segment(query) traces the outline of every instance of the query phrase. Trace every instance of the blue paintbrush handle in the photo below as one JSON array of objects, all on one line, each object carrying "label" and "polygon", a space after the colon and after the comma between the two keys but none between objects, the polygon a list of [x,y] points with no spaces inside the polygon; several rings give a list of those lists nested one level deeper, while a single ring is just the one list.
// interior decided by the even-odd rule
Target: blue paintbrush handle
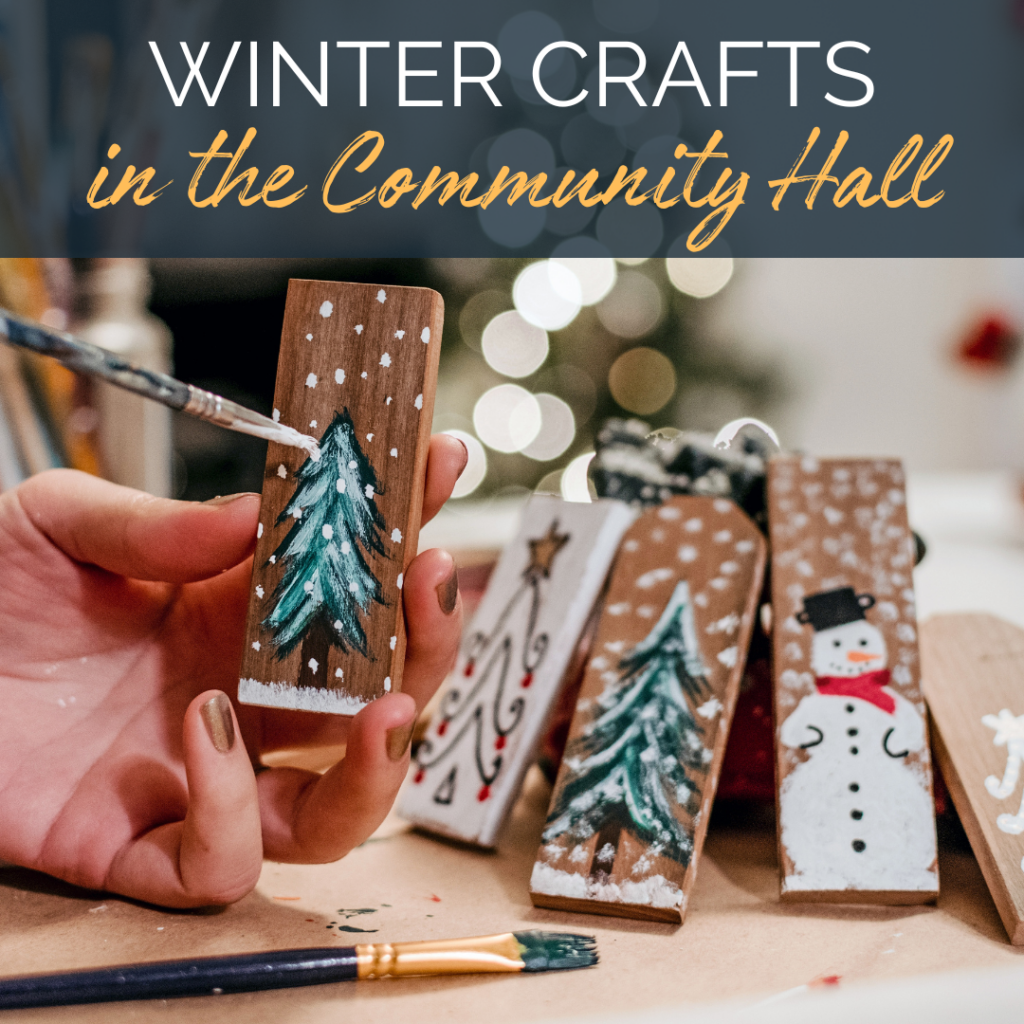
[{"label": "blue paintbrush handle", "polygon": [[357,961],[355,947],[327,947],[322,948],[282,950],[236,955],[148,963],[56,974],[19,977],[0,981],[0,1009],[8,1009],[142,999],[167,998],[263,990],[357,980]]}]

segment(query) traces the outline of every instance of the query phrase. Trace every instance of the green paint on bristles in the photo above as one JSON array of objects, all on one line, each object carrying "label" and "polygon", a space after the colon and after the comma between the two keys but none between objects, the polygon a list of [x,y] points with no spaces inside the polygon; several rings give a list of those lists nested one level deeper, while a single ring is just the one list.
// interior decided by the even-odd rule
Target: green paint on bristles
[{"label": "green paint on bristles", "polygon": [[568,933],[534,931],[512,933],[518,944],[524,972],[539,972],[593,967],[599,960],[595,937]]}]

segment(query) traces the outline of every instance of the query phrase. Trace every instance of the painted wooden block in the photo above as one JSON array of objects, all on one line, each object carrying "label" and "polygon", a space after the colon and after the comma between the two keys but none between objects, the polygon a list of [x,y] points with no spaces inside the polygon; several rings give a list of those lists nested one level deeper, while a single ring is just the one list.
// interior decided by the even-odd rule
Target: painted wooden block
[{"label": "painted wooden block", "polygon": [[932,721],[934,754],[1012,944],[1024,945],[1024,793],[1021,786],[1021,766],[1024,755],[1024,630],[988,614],[958,614],[933,617],[921,625],[922,682]]},{"label": "painted wooden block", "polygon": [[929,744],[921,691],[913,583],[914,542],[907,523],[903,467],[894,459],[818,459],[786,456],[769,463],[768,504],[772,556],[773,650],[779,838],[783,899],[794,900],[906,904],[933,900],[938,892],[937,856]]},{"label": "painted wooden block", "polygon": [[766,541],[750,519],[730,500],[705,497],[675,497],[641,515],[626,534],[611,577],[531,881],[531,898],[537,906],[681,923],[693,885],[752,630],[766,556]]},{"label": "painted wooden block", "polygon": [[491,848],[516,797],[588,617],[600,593],[621,538],[637,513],[621,502],[604,500],[588,504],[567,502],[553,496],[537,495],[528,503],[518,535],[504,550],[464,641],[453,673],[446,684],[438,711],[412,765],[399,813],[423,828]]},{"label": "painted wooden block", "polygon": [[400,689],[405,643],[401,594],[404,571],[416,552],[443,319],[443,300],[430,289],[296,280],[288,288],[275,394],[275,418],[319,439],[320,451],[315,459],[299,449],[269,444],[239,690],[241,703],[350,715],[384,692]]}]

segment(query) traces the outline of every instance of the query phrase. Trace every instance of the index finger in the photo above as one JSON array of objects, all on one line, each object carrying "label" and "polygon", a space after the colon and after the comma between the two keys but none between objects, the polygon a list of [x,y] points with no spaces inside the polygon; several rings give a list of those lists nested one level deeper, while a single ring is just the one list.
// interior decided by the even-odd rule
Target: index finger
[{"label": "index finger", "polygon": [[468,460],[468,453],[464,444],[456,437],[444,433],[432,435],[430,442],[421,521],[421,526],[430,521],[437,513],[450,496],[455,485],[465,468]]}]

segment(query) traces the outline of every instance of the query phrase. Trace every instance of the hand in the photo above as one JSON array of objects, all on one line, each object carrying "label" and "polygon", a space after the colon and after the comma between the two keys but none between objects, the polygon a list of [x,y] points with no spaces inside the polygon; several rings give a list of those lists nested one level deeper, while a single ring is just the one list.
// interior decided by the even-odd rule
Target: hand
[{"label": "hand", "polygon": [[[338,859],[367,838],[386,816],[408,768],[408,741],[417,715],[450,669],[460,640],[461,614],[451,555],[435,549],[418,555],[407,570],[403,595],[408,641],[402,693],[387,694],[351,719],[251,707],[233,710],[225,695],[236,693],[259,508],[258,495],[243,495],[202,504],[159,499],[73,471],[57,470],[33,477],[0,499],[0,858],[79,884],[177,908],[231,902],[250,892],[259,877],[263,856],[280,861],[323,862]],[[431,439],[422,521],[436,515],[465,465],[465,448],[442,434]],[[273,748],[347,741],[347,756],[324,775],[284,767],[253,772],[261,754]]]}]

